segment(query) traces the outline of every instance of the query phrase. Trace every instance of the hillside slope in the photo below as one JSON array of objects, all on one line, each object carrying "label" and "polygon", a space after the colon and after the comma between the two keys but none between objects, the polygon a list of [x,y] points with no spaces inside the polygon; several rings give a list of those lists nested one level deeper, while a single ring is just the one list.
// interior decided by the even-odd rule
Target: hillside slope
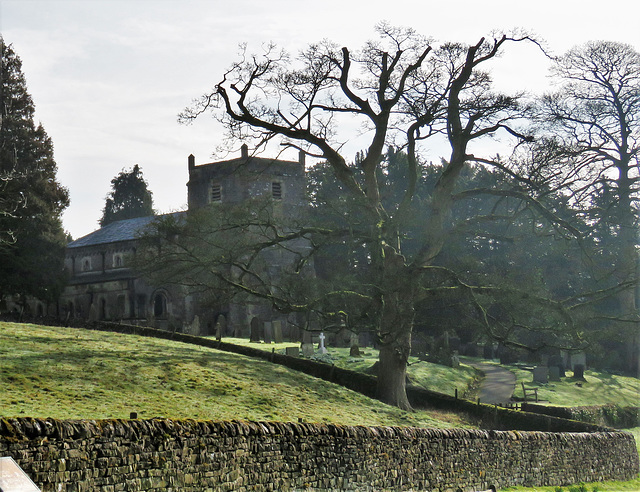
[{"label": "hillside slope", "polygon": [[140,418],[166,417],[211,420],[257,420],[327,422],[351,425],[404,425],[428,427],[467,426],[457,415],[425,412],[407,413],[340,387],[268,362],[206,348],[159,339],[87,330],[0,322],[0,380],[3,390],[0,394],[0,416],[18,416],[95,419],[106,418],[128,418],[130,412],[137,412]]}]

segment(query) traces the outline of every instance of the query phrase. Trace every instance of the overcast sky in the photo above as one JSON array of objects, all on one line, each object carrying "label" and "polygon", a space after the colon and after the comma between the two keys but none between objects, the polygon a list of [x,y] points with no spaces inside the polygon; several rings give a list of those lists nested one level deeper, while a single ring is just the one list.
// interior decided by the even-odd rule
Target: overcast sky
[{"label": "overcast sky", "polygon": [[[193,152],[197,163],[210,162],[212,153],[220,139],[221,129],[208,116],[189,126],[178,125],[176,116],[196,97],[213,87],[224,71],[237,57],[239,43],[246,42],[257,51],[263,42],[273,41],[294,53],[309,43],[326,38],[354,49],[374,37],[374,26],[384,19],[395,25],[408,26],[439,40],[473,42],[496,29],[525,28],[545,40],[556,55],[588,40],[600,39],[626,42],[640,50],[640,2],[636,0],[538,0],[534,2],[478,0],[441,1],[423,0],[325,0],[314,2],[303,0],[0,0],[0,32],[21,58],[29,90],[36,105],[36,116],[54,142],[59,181],[70,190],[71,204],[63,216],[64,226],[76,239],[96,230],[111,179],[123,169],[139,163],[152,191],[156,210],[166,212],[183,208],[186,202],[187,156]],[[494,74],[501,87],[542,91],[546,85],[547,60],[535,50],[521,47],[501,59]]]}]

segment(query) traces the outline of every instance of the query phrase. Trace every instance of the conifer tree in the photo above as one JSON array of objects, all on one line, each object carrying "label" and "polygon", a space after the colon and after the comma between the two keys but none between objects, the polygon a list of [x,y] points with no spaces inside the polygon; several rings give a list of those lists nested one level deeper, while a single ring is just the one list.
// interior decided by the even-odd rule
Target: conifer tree
[{"label": "conifer tree", "polygon": [[35,106],[28,92],[20,58],[15,53],[11,45],[6,45],[0,37],[1,58],[0,77],[0,272],[0,300],[6,296],[24,297],[30,295],[45,301],[55,301],[64,283],[64,250],[66,239],[61,222],[61,213],[69,205],[68,191],[56,181],[57,166],[53,154],[53,144],[41,124],[34,124]]},{"label": "conifer tree", "polygon": [[122,170],[111,182],[112,186],[112,190],[107,197],[100,223],[101,227],[118,220],[128,219],[153,215],[153,206],[152,193],[148,190],[148,186],[140,168],[137,164],[129,171]]}]

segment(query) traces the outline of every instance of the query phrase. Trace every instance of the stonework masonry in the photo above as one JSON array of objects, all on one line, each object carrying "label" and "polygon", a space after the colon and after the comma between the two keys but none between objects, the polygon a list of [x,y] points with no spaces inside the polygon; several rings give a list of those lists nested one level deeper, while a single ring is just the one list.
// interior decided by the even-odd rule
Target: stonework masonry
[{"label": "stonework masonry", "polygon": [[172,420],[102,420],[68,421],[23,418],[0,420],[0,456],[12,456],[43,492],[139,491],[310,490],[417,490],[444,492],[460,488],[464,491],[519,485],[561,485],[604,480],[628,480],[638,475],[638,455],[633,436],[626,432],[562,433],[541,432],[425,429],[390,427],[365,427],[296,423],[178,421]]}]

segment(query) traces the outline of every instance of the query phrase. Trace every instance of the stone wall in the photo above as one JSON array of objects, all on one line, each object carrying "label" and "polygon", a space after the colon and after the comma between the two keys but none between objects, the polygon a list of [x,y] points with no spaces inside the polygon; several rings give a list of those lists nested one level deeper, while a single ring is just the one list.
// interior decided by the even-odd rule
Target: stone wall
[{"label": "stone wall", "polygon": [[318,424],[144,420],[63,421],[25,419],[0,419],[0,456],[12,456],[44,492],[121,491],[174,491],[330,489],[335,490],[425,490],[442,492],[460,488],[465,491],[515,485],[555,485],[613,479],[629,480],[638,474],[638,455],[632,435],[625,432],[568,433],[424,429],[389,427],[354,427]]},{"label": "stone wall", "polygon": [[570,419],[618,429],[637,427],[640,426],[640,407],[621,406],[613,404],[603,405],[572,407],[560,407],[523,402],[522,407],[523,411],[530,412],[552,416],[564,419]]}]

